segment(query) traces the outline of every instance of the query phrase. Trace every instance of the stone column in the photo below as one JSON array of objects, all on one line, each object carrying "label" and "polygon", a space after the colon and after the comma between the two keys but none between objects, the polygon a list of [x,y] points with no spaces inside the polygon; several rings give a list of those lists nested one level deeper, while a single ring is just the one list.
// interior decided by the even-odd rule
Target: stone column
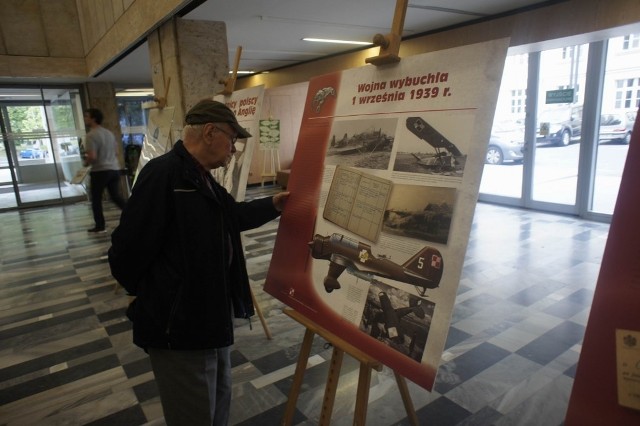
[{"label": "stone column", "polygon": [[[102,125],[113,132],[117,141],[122,141],[122,136],[120,126],[114,87],[112,83],[98,82],[85,83],[85,108],[96,108],[102,111],[104,118]],[[124,167],[122,143],[118,143],[118,156],[121,166]]]},{"label": "stone column", "polygon": [[[148,36],[149,53],[151,65],[153,86],[156,97],[164,97],[166,92],[167,107],[175,107],[173,130],[181,130],[184,124],[184,115],[195,103],[204,98],[211,98],[224,88],[218,81],[227,76],[229,70],[226,26],[224,22],[201,21],[174,18],[164,24]],[[168,92],[166,88],[167,82],[169,86]]]},{"label": "stone column", "polygon": [[[100,82],[90,82],[84,84],[85,92],[85,108],[96,108],[102,111],[104,117],[103,119],[102,126],[110,130],[114,133],[117,144],[117,155],[121,170],[124,170],[124,156],[122,140],[122,135],[120,127],[115,91],[112,83]],[[126,175],[122,173],[120,182],[121,192],[125,198],[128,198],[130,191]]]}]

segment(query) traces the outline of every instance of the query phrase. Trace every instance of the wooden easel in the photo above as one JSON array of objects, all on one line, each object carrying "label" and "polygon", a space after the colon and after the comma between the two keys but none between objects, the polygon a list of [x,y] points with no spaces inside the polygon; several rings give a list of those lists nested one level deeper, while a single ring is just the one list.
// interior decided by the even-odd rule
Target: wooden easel
[{"label": "wooden easel", "polygon": [[[334,334],[319,326],[295,310],[287,308],[283,312],[306,327],[306,331],[303,340],[297,365],[284,416],[281,425],[286,426],[291,426],[295,412],[296,405],[315,334],[317,334],[333,345],[333,350],[319,422],[321,426],[330,425],[331,416],[337,389],[343,357],[345,352],[360,362],[360,368],[353,425],[365,426],[369,392],[371,381],[371,370],[382,371],[382,364]],[[409,421],[412,425],[417,426],[418,422],[415,411],[405,379],[401,376],[394,372]]]},{"label": "wooden easel", "polygon": [[171,77],[168,77],[165,87],[164,97],[159,97],[154,95],[153,99],[157,104],[157,108],[163,109],[163,108],[167,106],[167,103],[168,93],[171,81]]},{"label": "wooden easel", "polygon": [[275,182],[278,170],[280,172],[280,164],[279,153],[278,149],[268,149],[264,151],[263,166],[263,170],[261,176],[261,186],[265,186],[264,185],[265,178],[269,178],[272,182]]},{"label": "wooden easel", "polygon": [[407,7],[408,7],[408,0],[396,0],[396,6],[390,34],[385,35],[377,34],[373,37],[373,44],[380,47],[379,55],[365,59],[365,62],[378,66],[392,63],[396,63],[400,61],[399,50]]},{"label": "wooden easel", "polygon": [[268,340],[272,340],[272,335],[269,328],[261,309],[259,304],[254,294],[253,289],[250,288],[250,292],[253,303],[256,313],[257,313],[263,328],[266,336]]},{"label": "wooden easel", "polygon": [[242,46],[238,46],[236,53],[235,59],[234,66],[232,70],[232,76],[225,78],[219,80],[219,83],[224,85],[223,90],[218,93],[227,96],[232,94],[235,88],[235,84],[237,79],[237,74],[239,66],[242,50]]}]

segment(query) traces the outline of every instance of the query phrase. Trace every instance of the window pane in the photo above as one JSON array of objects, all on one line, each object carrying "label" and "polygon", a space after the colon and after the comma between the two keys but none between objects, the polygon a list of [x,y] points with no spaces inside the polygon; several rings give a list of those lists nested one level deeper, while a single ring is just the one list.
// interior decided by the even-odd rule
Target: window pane
[{"label": "window pane", "polygon": [[[533,169],[532,190],[532,200],[572,206],[576,203],[578,166],[581,136],[583,94],[579,89],[585,86],[586,68],[588,57],[588,45],[578,45],[565,48],[573,52],[568,59],[561,56],[561,48],[541,52],[537,121],[537,129],[536,152]],[[564,102],[558,103],[553,95],[560,89],[573,90],[573,97],[569,91],[562,99]]]},{"label": "window pane", "polygon": [[608,43],[606,67],[605,71],[599,132],[599,142],[597,147],[596,162],[592,202],[590,210],[597,213],[612,214],[615,206],[632,130],[640,97],[640,50],[628,51],[628,40],[639,41],[638,37],[626,36],[610,39]]},{"label": "window pane", "polygon": [[523,173],[524,122],[525,114],[524,110],[528,69],[527,54],[507,57],[499,94],[491,136],[486,156],[484,169],[480,187],[480,193],[517,198],[521,198]]}]

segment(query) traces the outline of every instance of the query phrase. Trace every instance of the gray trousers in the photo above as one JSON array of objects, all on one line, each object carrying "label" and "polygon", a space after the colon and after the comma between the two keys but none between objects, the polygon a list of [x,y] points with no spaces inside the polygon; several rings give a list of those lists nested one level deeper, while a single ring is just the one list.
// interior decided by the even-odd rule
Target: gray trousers
[{"label": "gray trousers", "polygon": [[216,349],[189,351],[184,351],[148,348],[148,351],[159,392],[166,422],[168,426],[180,426],[184,425],[195,426],[224,426],[228,424],[231,396],[230,346]]}]

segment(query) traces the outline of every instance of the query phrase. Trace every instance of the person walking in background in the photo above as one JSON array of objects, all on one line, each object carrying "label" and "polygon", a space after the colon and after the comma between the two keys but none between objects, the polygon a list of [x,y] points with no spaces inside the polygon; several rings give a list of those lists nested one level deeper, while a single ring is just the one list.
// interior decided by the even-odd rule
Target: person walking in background
[{"label": "person walking in background", "polygon": [[113,202],[122,210],[125,205],[125,201],[120,192],[120,166],[117,156],[117,143],[113,133],[102,126],[103,114],[99,109],[89,108],[84,111],[84,122],[89,130],[86,136],[84,145],[85,153],[85,165],[91,165],[90,178],[91,205],[95,224],[88,232],[93,233],[102,233],[106,232],[105,222],[102,203],[102,197],[105,187]]},{"label": "person walking in background", "polygon": [[249,318],[254,312],[241,238],[242,231],[258,227],[279,216],[289,195],[284,191],[271,197],[237,203],[228,192],[213,179],[210,170],[227,166],[236,150],[234,145],[237,137],[246,138],[252,136],[239,125],[232,111],[222,103],[204,99],[192,107],[186,115],[183,136],[168,153],[151,160],[141,169],[117,228],[113,232],[108,257],[112,275],[135,298],[126,311],[133,324],[133,341],[149,354],[167,425],[224,425],[228,423],[231,398],[230,346],[234,343],[233,318]]}]

